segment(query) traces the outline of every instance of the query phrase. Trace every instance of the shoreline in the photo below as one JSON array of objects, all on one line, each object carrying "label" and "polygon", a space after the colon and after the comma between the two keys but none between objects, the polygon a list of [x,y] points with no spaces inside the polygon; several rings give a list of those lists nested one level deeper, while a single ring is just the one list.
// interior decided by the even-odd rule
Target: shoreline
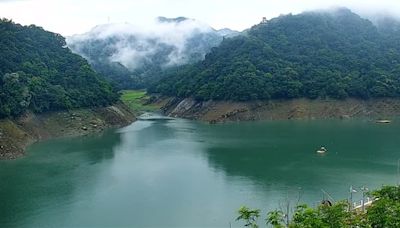
[{"label": "shoreline", "polygon": [[297,99],[242,102],[226,101],[197,101],[191,98],[184,99],[168,97],[158,97],[152,102],[160,106],[164,114],[171,117],[176,117],[202,121],[212,123],[219,123],[237,121],[279,120],[290,119],[302,119],[306,120],[321,119],[346,119],[364,117],[362,118],[381,119],[386,119],[391,117],[400,116],[400,99],[389,98],[373,99],[365,100],[350,98],[344,100],[324,99],[318,99],[312,100],[303,98]]},{"label": "shoreline", "polygon": [[110,128],[116,128],[126,126],[135,121],[136,117],[134,115],[126,105],[119,103],[111,106],[96,108],[89,108],[66,111],[61,111],[39,114],[27,113],[20,117],[13,119],[8,118],[0,120],[0,160],[10,160],[19,158],[25,155],[26,148],[36,142],[42,141],[54,138],[71,137],[81,136],[103,131]]}]

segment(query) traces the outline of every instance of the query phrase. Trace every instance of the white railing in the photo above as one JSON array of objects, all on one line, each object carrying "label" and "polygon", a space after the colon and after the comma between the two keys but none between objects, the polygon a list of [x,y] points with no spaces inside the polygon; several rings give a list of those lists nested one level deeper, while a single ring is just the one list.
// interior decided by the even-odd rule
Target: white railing
[{"label": "white railing", "polygon": [[354,202],[353,205],[353,210],[359,210],[363,208],[363,204],[364,206],[364,208],[371,206],[371,205],[376,199],[368,197],[367,196],[365,200],[361,200],[358,202]]}]

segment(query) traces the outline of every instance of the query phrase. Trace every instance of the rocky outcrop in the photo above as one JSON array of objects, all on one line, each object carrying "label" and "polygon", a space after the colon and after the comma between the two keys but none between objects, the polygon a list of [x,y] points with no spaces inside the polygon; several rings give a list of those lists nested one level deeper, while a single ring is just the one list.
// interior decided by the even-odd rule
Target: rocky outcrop
[{"label": "rocky outcrop", "polygon": [[58,137],[67,137],[84,135],[102,131],[108,128],[126,126],[135,120],[135,117],[129,109],[129,108],[122,104],[118,104],[111,106],[102,108],[84,109],[69,111],[62,111],[49,113],[39,114],[28,113],[16,119],[4,119],[0,120],[0,159],[14,159],[23,155],[26,147],[31,144],[38,141]]},{"label": "rocky outcrop", "polygon": [[211,123],[230,121],[263,120],[290,119],[318,119],[341,118],[367,117],[372,118],[385,118],[400,115],[400,99],[371,99],[367,100],[351,99],[342,100],[322,99],[311,100],[307,99],[279,100],[244,102],[218,101],[196,101],[190,98],[183,99],[171,98],[164,98],[157,101],[164,104],[162,109],[165,114],[174,117],[179,117],[207,121]]}]

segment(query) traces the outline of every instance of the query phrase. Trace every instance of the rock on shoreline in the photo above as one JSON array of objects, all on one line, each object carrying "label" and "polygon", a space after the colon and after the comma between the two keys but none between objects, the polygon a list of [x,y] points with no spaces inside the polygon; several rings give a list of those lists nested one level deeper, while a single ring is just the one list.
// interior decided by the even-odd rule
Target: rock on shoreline
[{"label": "rock on shoreline", "polygon": [[24,155],[25,148],[34,142],[59,137],[68,137],[84,135],[102,131],[108,128],[125,126],[131,123],[136,119],[128,107],[122,104],[118,104],[108,107],[87,109],[83,109],[68,111],[62,111],[40,114],[28,113],[16,119],[0,119],[0,160],[9,159],[15,159]]},{"label": "rock on shoreline", "polygon": [[357,117],[378,118],[392,117],[400,115],[400,99],[387,98],[363,100],[350,98],[345,100],[323,99],[317,99],[313,100],[307,99],[276,100],[264,101],[238,102],[230,101],[196,101],[190,98],[183,99],[166,97],[155,99],[154,103],[161,105],[164,113],[168,116],[199,120],[214,123],[230,121],[267,120],[298,119],[331,119],[336,118],[345,119]]}]

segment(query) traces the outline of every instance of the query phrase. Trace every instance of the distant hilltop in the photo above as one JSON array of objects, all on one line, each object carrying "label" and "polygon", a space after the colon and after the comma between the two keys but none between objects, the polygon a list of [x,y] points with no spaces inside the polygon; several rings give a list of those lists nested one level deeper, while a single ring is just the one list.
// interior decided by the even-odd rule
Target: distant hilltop
[{"label": "distant hilltop", "polygon": [[387,18],[373,21],[363,18],[346,8],[336,8],[338,9],[311,11],[295,15],[283,15],[258,24],[247,30],[240,36],[225,40],[217,47],[213,48],[203,61],[193,64],[184,66],[165,72],[162,80],[152,86],[149,91],[154,93],[183,98],[194,98],[198,100],[231,100],[240,101],[303,98],[325,98],[344,99],[350,97],[363,99],[389,97],[400,97],[400,22],[394,18]]},{"label": "distant hilltop", "polygon": [[224,37],[231,37],[239,34],[238,32],[229,29],[217,30],[202,22],[184,17],[171,18],[159,17],[149,26],[136,26],[128,23],[120,24],[109,24],[96,26],[90,31],[84,34],[72,36],[67,38],[68,47],[78,54],[86,58],[96,71],[104,75],[108,80],[116,85],[119,89],[138,88],[143,88],[148,86],[153,82],[158,81],[164,69],[197,62],[203,60],[206,54],[210,52],[212,48],[218,46],[222,41]]},{"label": "distant hilltop", "polygon": [[157,17],[157,21],[161,22],[170,23],[178,23],[188,20],[194,20],[192,19],[191,19],[184,17],[169,18],[160,16],[161,17]]}]

